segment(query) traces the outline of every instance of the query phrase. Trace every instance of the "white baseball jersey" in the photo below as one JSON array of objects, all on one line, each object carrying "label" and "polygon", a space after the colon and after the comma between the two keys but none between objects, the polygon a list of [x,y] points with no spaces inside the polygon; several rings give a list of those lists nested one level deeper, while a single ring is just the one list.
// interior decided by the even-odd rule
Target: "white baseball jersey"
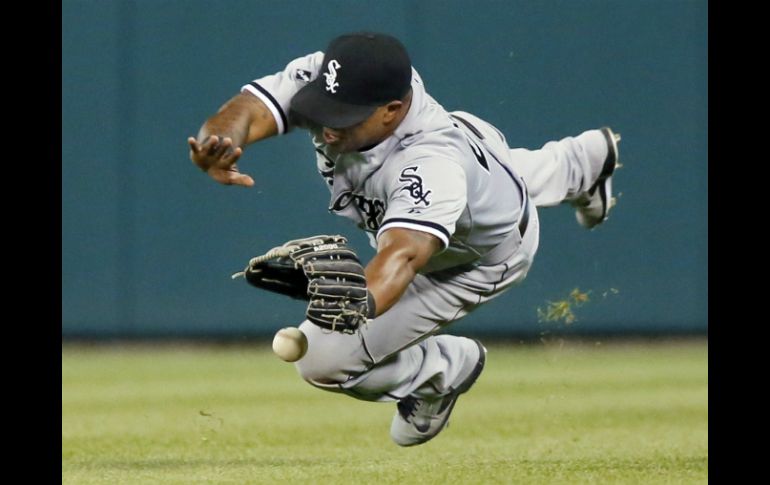
[{"label": "white baseball jersey", "polygon": [[[527,199],[525,184],[508,164],[508,147],[502,134],[489,124],[463,113],[450,114],[428,94],[418,73],[413,69],[412,84],[413,96],[408,113],[391,136],[375,146],[356,152],[341,154],[323,142],[322,127],[308,126],[316,150],[318,171],[331,191],[329,210],[350,219],[367,232],[374,247],[378,236],[390,228],[399,227],[426,232],[440,238],[444,249],[433,256],[422,272],[427,273],[460,265],[478,260],[507,237],[520,221]],[[285,133],[294,127],[289,111],[290,100],[299,90],[318,76],[323,58],[321,51],[291,61],[283,71],[257,79],[241,88],[261,99],[273,113],[280,133]]]},{"label": "white baseball jersey", "polygon": [[[478,365],[481,353],[478,343],[464,337],[434,334],[525,280],[539,246],[539,221],[537,207],[556,205],[582,194],[598,177],[608,153],[607,143],[601,130],[589,130],[578,136],[549,142],[540,150],[511,149],[496,127],[466,112],[448,112],[426,93],[421,77],[413,69],[412,84],[413,95],[409,111],[391,136],[375,146],[342,155],[323,142],[322,128],[288,116],[292,97],[322,72],[323,52],[317,52],[290,62],[283,71],[257,79],[241,88],[260,98],[272,112],[281,134],[299,126],[310,130],[317,155],[318,170],[331,192],[329,210],[350,219],[367,232],[375,248],[378,235],[391,228],[399,227],[431,233],[442,241],[444,250],[434,255],[393,306],[351,335],[326,331],[306,320],[299,327],[308,339],[308,353],[294,364],[302,378],[316,387],[369,401],[399,401],[408,396],[424,399],[439,399],[458,389]],[[327,87],[342,82],[331,65],[326,74]],[[527,178],[528,186],[523,184],[520,174]]]}]

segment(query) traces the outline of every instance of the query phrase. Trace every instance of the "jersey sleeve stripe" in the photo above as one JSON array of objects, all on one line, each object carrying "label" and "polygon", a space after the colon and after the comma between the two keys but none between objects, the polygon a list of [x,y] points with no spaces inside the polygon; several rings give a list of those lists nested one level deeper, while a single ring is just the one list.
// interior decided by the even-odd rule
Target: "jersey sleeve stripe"
[{"label": "jersey sleeve stripe", "polygon": [[277,123],[279,134],[282,134],[286,132],[288,125],[287,118],[282,108],[275,98],[265,89],[255,82],[251,82],[243,87],[262,100],[270,110]]},{"label": "jersey sleeve stripe", "polygon": [[380,234],[386,230],[395,227],[400,227],[429,233],[434,235],[440,239],[446,248],[449,244],[449,240],[450,234],[448,230],[439,224],[433,222],[401,218],[392,218],[384,221],[377,234],[377,238],[379,238]]}]

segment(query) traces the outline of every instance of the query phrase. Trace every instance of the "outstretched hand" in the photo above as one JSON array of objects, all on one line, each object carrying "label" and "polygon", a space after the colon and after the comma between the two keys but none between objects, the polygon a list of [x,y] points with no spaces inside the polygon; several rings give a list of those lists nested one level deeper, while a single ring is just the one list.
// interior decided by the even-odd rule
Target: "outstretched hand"
[{"label": "outstretched hand", "polygon": [[249,187],[254,186],[254,181],[250,176],[240,173],[236,164],[243,152],[242,147],[233,147],[232,138],[210,135],[200,144],[195,137],[188,137],[188,143],[190,147],[190,157],[193,163],[219,183],[226,185],[239,185]]}]

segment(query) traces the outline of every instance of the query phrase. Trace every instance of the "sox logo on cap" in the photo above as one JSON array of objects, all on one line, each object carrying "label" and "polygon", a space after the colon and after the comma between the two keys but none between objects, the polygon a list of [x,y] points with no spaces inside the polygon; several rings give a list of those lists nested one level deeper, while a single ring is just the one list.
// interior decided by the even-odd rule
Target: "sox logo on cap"
[{"label": "sox logo on cap", "polygon": [[330,93],[336,94],[336,88],[340,85],[336,81],[337,73],[336,69],[341,67],[338,61],[333,59],[334,60],[329,61],[328,66],[329,73],[324,73],[326,80],[326,90],[332,92]]}]

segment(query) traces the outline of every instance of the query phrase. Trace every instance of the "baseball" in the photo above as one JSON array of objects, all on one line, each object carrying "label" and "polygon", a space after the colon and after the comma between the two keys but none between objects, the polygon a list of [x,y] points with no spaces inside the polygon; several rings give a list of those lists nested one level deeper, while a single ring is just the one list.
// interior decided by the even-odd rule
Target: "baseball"
[{"label": "baseball", "polygon": [[308,342],[304,333],[295,327],[286,327],[281,329],[276,333],[272,343],[272,348],[274,352],[278,357],[287,362],[294,362],[302,358],[306,353],[308,346]]}]

